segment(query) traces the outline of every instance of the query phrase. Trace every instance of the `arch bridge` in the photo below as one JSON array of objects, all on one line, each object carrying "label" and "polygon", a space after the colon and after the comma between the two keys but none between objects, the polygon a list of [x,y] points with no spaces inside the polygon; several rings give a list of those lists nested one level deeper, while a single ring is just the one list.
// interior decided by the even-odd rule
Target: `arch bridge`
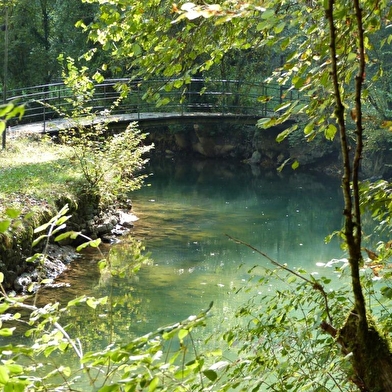
[{"label": "arch bridge", "polygon": [[[137,121],[148,126],[183,122],[218,122],[227,121],[254,124],[261,118],[270,117],[276,114],[276,108],[281,106],[290,101],[301,100],[300,92],[288,89],[282,86],[260,82],[248,82],[240,80],[226,80],[194,79],[183,89],[170,88],[166,80],[152,80],[109,79],[94,85],[93,93],[86,102],[87,106],[91,107],[91,113],[96,114],[96,122],[101,118],[114,123],[126,123]],[[80,98],[74,94],[71,88],[62,82],[48,84],[23,88],[9,91],[6,101],[25,105],[25,113],[21,121],[17,124],[11,124],[14,131],[27,130],[39,132],[53,132],[72,126],[60,113],[65,113],[67,119],[73,108],[73,102]],[[121,92],[125,89],[128,93],[125,98],[121,99]],[[109,113],[109,117],[104,116]]]}]

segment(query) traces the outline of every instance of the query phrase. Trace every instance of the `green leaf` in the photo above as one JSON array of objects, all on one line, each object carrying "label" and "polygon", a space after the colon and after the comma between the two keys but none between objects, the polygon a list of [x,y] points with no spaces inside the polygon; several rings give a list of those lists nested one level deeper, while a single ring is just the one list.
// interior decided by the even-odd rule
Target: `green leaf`
[{"label": "green leaf", "polygon": [[148,391],[148,392],[152,392],[155,391],[159,384],[159,379],[158,377],[154,377],[149,384]]},{"label": "green leaf", "polygon": [[8,104],[0,106],[0,117],[4,117],[13,110],[14,106],[14,104],[12,103],[8,103]]},{"label": "green leaf", "polygon": [[34,255],[26,259],[26,262],[31,263],[40,258],[43,256],[41,253],[35,253]]},{"label": "green leaf", "polygon": [[305,126],[304,130],[304,134],[307,135],[311,134],[314,128],[314,123],[309,123]]},{"label": "green leaf", "polygon": [[11,224],[11,220],[7,219],[3,220],[1,220],[0,223],[0,233],[3,233],[7,231]]},{"label": "green leaf", "polygon": [[20,215],[21,211],[22,210],[11,208],[7,208],[5,212],[8,217],[12,219],[15,219]]},{"label": "green leaf", "polygon": [[86,302],[89,307],[93,309],[96,309],[98,304],[98,301],[94,298],[87,298],[87,301]]},{"label": "green leaf", "polygon": [[275,120],[272,118],[263,118],[258,120],[257,125],[258,127],[266,129],[274,125],[275,124]]},{"label": "green leaf", "polygon": [[80,235],[80,232],[70,231],[63,233],[55,237],[54,241],[58,242],[65,239],[69,238],[74,239],[79,235]]},{"label": "green leaf", "polygon": [[86,302],[86,297],[84,296],[80,296],[82,297],[75,298],[75,299],[68,302],[67,307],[71,307],[82,303]]},{"label": "green leaf", "polygon": [[28,384],[29,383],[28,380],[13,380],[12,383],[7,383],[4,387],[4,392],[24,392],[27,390]]},{"label": "green leaf", "polygon": [[275,18],[273,17],[277,18],[276,17],[274,9],[268,9],[264,11],[261,15],[261,19],[270,19],[268,20]]},{"label": "green leaf", "polygon": [[103,83],[105,79],[103,75],[98,71],[91,77],[98,83]]},{"label": "green leaf", "polygon": [[89,242],[89,245],[94,248],[95,248],[99,247],[101,243],[101,239],[99,238],[94,240],[93,240]]},{"label": "green leaf", "polygon": [[170,98],[166,97],[167,98],[162,98],[158,100],[156,106],[159,107],[166,105],[169,103],[170,103]]},{"label": "green leaf", "polygon": [[0,336],[7,337],[12,336],[14,331],[17,328],[13,327],[11,328],[4,328],[0,329]]},{"label": "green leaf", "polygon": [[296,159],[292,164],[291,166],[293,170],[295,170],[299,167],[299,163]]},{"label": "green leaf", "polygon": [[49,222],[47,223],[46,223],[38,227],[34,230],[34,233],[38,233],[47,229],[47,228],[53,223]]},{"label": "green leaf", "polygon": [[71,215],[67,215],[69,216],[62,216],[56,221],[56,225],[59,226],[63,225],[65,222],[71,218]]},{"label": "green leaf", "polygon": [[276,141],[279,143],[283,141],[291,134],[293,130],[290,128],[288,129],[287,129],[282,132],[276,137]]},{"label": "green leaf", "polygon": [[11,374],[22,374],[24,370],[23,366],[20,365],[15,363],[7,363],[7,365],[6,365],[8,369]]},{"label": "green leaf", "polygon": [[274,33],[277,34],[281,33],[284,29],[286,25],[286,23],[284,22],[282,22],[280,23],[274,27]]},{"label": "green leaf", "polygon": [[4,275],[1,271],[0,274],[0,284],[4,282]]},{"label": "green leaf", "polygon": [[65,223],[57,227],[52,231],[51,235],[53,235],[62,230],[66,228],[66,224]]},{"label": "green leaf", "polygon": [[132,46],[132,51],[134,55],[134,56],[138,56],[142,53],[142,49],[139,44],[135,43]]},{"label": "green leaf", "polygon": [[178,333],[178,337],[181,342],[189,333],[189,330],[185,329],[180,329],[180,331]]},{"label": "green leaf", "polygon": [[281,172],[289,161],[292,159],[290,158],[289,158],[285,160],[277,169],[278,172]]},{"label": "green leaf", "polygon": [[117,392],[122,389],[121,388],[118,384],[113,384],[109,385],[106,385],[98,390],[98,392],[110,392],[115,391]]},{"label": "green leaf", "polygon": [[10,305],[6,303],[2,302],[4,303],[0,303],[0,314],[2,314],[7,311],[10,307]]},{"label": "green leaf", "polygon": [[332,124],[329,124],[327,128],[325,130],[325,135],[326,139],[332,141],[334,138],[336,134],[337,130],[336,126]]},{"label": "green leaf", "polygon": [[101,239],[99,238],[97,239],[88,241],[78,246],[76,249],[78,252],[83,249],[84,249],[89,246],[96,248],[97,246],[98,248],[101,243]]},{"label": "green leaf", "polygon": [[33,241],[32,246],[33,247],[34,247],[42,240],[48,237],[48,235],[42,235],[40,236]]},{"label": "green leaf", "polygon": [[218,374],[214,371],[209,369],[204,371],[203,370],[203,374],[211,381],[215,381],[218,377]]},{"label": "green leaf", "polygon": [[9,380],[10,379],[9,374],[7,367],[2,365],[1,367],[0,365],[0,384],[1,384],[5,385]]},{"label": "green leaf", "polygon": [[274,110],[276,112],[283,110],[289,107],[292,103],[293,102],[286,102],[284,103],[283,103],[277,106]]}]

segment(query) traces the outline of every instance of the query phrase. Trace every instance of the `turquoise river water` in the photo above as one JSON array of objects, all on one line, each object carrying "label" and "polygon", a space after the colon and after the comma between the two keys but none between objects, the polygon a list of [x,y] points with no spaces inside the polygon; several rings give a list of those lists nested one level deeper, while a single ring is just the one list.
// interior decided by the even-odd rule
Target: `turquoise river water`
[{"label": "turquoise river water", "polygon": [[136,275],[127,270],[124,277],[113,277],[108,274],[100,275],[97,266],[97,255],[90,254],[76,262],[61,276],[58,283],[66,283],[68,287],[43,290],[39,297],[44,301],[59,299],[64,302],[84,294],[97,297],[108,296],[108,305],[89,311],[83,307],[72,314],[71,321],[78,334],[85,337],[85,350],[105,345],[113,341],[123,341],[146,333],[162,326],[185,319],[205,308],[214,300],[210,329],[219,328],[224,319],[229,324],[231,315],[246,299],[246,294],[233,295],[233,290],[248,280],[247,270],[254,265],[270,266],[267,261],[247,247],[229,240],[228,235],[242,240],[261,250],[272,258],[293,268],[301,267],[313,272],[325,273],[316,265],[343,256],[338,243],[325,244],[324,238],[342,225],[342,206],[339,181],[321,175],[289,170],[283,174],[273,172],[263,173],[244,164],[214,161],[178,162],[172,159],[163,159],[152,163],[147,169],[151,174],[146,182],[150,185],[133,194],[133,211],[139,218],[129,238],[122,238],[121,243],[105,248],[116,267],[133,266],[132,238],[142,241],[151,258]]}]

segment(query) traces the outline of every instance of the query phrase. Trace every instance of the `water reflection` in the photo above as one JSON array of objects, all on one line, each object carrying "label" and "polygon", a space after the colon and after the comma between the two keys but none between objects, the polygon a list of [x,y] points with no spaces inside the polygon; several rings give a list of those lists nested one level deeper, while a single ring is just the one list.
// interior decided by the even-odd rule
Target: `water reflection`
[{"label": "water reflection", "polygon": [[[291,268],[302,267],[314,271],[317,263],[341,256],[338,244],[325,245],[324,237],[341,226],[341,199],[338,181],[299,172],[255,174],[248,165],[216,161],[182,162],[166,159],[151,163],[149,169],[153,174],[149,179],[150,186],[133,194],[134,211],[139,217],[131,237],[107,250],[112,261],[128,268],[124,278],[107,275],[100,276],[96,264],[97,259],[93,254],[76,264],[62,276],[61,281],[69,283],[70,287],[43,293],[45,301],[49,296],[66,301],[80,295],[108,296],[108,306],[89,310],[86,306],[75,308],[69,318],[72,330],[85,338],[85,350],[120,340],[125,340],[188,317],[209,306],[210,301],[214,301],[210,330],[216,330],[230,322],[230,316],[245,299],[246,294],[234,295],[233,289],[242,286],[247,279],[247,270],[257,264],[269,266],[267,262],[248,248],[229,240],[225,234],[238,238],[256,247],[281,263],[287,263]],[[142,240],[151,256],[151,263],[143,266],[136,276],[131,271],[135,262],[132,249],[134,238]]]},{"label": "water reflection", "polygon": [[324,237],[341,226],[341,204],[339,186],[337,181],[302,173],[290,172],[284,175],[273,173],[255,175],[249,166],[227,162],[206,161],[189,163],[164,160],[152,165],[151,185],[133,196],[135,213],[142,219],[136,225],[134,235],[142,238],[152,255],[153,265],[143,268],[138,275],[139,280],[133,284],[135,296],[140,302],[144,317],[134,323],[134,330],[140,332],[183,318],[206,307],[211,300],[216,301],[215,313],[231,312],[244,298],[230,296],[231,288],[240,285],[247,277],[246,270],[255,264],[267,263],[249,249],[228,240],[225,234],[238,238],[260,249],[273,258],[292,267],[301,267],[314,270],[317,263],[341,255],[337,244],[324,245]]}]

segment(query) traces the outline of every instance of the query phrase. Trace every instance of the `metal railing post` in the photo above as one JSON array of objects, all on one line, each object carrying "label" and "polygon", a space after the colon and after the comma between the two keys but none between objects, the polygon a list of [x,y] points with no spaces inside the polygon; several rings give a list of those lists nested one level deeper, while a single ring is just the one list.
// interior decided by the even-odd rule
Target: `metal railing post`
[{"label": "metal railing post", "polygon": [[[7,104],[7,90],[8,68],[8,32],[9,12],[8,5],[6,5],[5,8],[5,19],[4,42],[4,61],[3,76],[4,80],[3,85],[3,104]],[[2,149],[6,149],[6,136],[7,128],[6,126],[4,130],[2,133]]]},{"label": "metal railing post", "polygon": [[43,132],[46,133],[46,96],[45,87],[43,87],[44,100],[43,101],[44,105],[43,110]]}]

